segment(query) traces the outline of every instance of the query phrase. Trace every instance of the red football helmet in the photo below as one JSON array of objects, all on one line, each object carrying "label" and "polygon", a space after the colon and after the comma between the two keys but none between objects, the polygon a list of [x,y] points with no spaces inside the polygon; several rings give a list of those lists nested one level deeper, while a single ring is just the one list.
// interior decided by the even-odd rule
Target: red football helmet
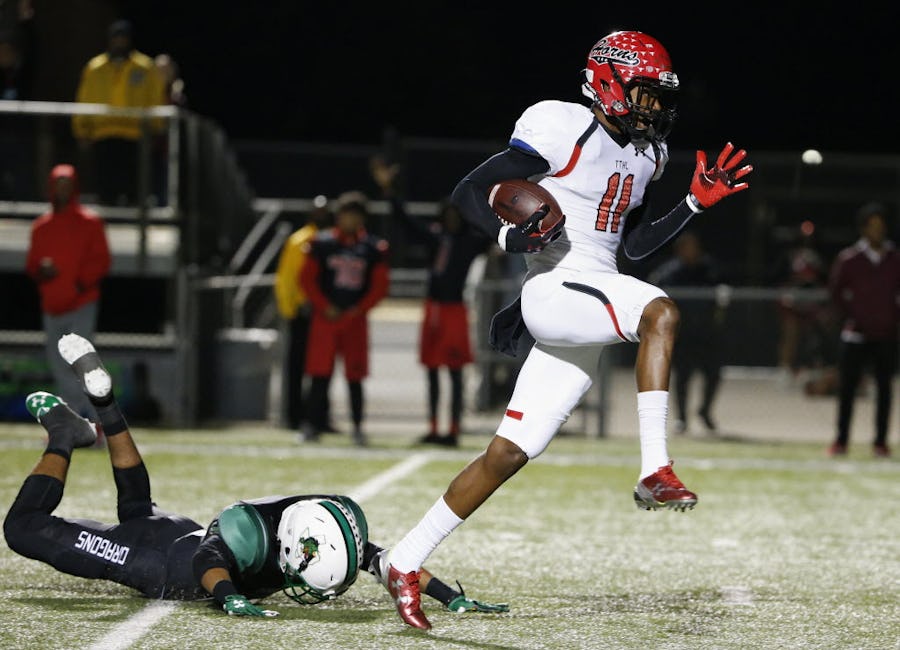
[{"label": "red football helmet", "polygon": [[[679,85],[677,75],[673,72],[669,54],[660,42],[648,35],[637,31],[617,31],[606,36],[596,43],[589,53],[582,92],[591,100],[638,145],[646,146],[649,141],[666,139],[676,116],[675,98]],[[647,95],[659,101],[658,107],[648,106]],[[631,92],[635,87],[639,91],[633,96]]]}]

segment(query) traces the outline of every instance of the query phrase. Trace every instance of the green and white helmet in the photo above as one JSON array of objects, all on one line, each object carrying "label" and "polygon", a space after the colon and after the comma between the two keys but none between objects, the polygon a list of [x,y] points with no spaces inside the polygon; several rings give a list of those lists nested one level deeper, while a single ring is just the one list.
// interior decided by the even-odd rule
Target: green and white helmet
[{"label": "green and white helmet", "polygon": [[346,497],[338,497],[333,499],[321,498],[298,501],[283,511],[277,531],[279,547],[279,565],[285,576],[284,593],[300,604],[314,604],[336,597],[348,589],[357,579],[367,537],[367,524],[362,510],[353,500]]}]

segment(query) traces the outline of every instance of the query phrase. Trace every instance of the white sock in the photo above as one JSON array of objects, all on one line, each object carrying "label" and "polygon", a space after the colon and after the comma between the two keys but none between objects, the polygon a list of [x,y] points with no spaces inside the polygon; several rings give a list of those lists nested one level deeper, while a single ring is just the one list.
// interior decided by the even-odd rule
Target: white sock
[{"label": "white sock", "polygon": [[661,467],[668,465],[670,460],[667,449],[666,440],[666,423],[668,407],[668,391],[648,391],[638,393],[637,397],[638,407],[639,429],[641,449],[641,468],[639,480],[656,472]]},{"label": "white sock", "polygon": [[390,551],[389,558],[390,564],[402,573],[419,570],[433,550],[458,526],[464,521],[455,514],[441,497],[434,504],[415,527]]}]

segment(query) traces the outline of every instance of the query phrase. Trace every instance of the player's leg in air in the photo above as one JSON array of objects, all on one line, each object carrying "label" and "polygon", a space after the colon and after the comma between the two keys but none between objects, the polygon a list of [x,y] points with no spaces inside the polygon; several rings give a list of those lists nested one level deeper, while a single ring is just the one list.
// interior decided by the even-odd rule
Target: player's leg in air
[{"label": "player's leg in air", "polygon": [[145,465],[132,437],[126,421],[115,398],[110,374],[103,365],[92,343],[78,334],[66,334],[59,339],[58,346],[60,355],[70,367],[97,413],[100,426],[107,440],[107,447],[117,490],[117,512],[119,521],[156,514],[168,514],[154,510],[150,494],[150,481]]},{"label": "player's leg in air", "polygon": [[634,497],[639,508],[692,508],[698,497],[687,490],[673,473],[666,446],[666,421],[671,357],[679,315],[676,305],[659,289],[629,276],[605,273],[579,275],[580,282],[562,282],[550,272],[530,278],[523,284],[522,315],[535,343],[518,376],[506,413],[486,451],[464,468],[418,524],[391,550],[388,586],[402,620],[411,626],[427,630],[431,626],[420,607],[419,569],[432,551],[498,488],[530,460],[541,454],[592,384],[601,351],[605,345],[624,341],[639,342],[636,369],[638,412],[642,462]]},{"label": "player's leg in air", "polygon": [[45,562],[62,572],[81,577],[106,579],[134,588],[151,597],[159,597],[166,582],[166,553],[173,540],[202,527],[182,516],[149,517],[168,514],[157,509],[150,500],[149,477],[122,415],[113,397],[111,380],[91,344],[80,336],[70,334],[60,338],[59,352],[76,374],[99,416],[108,440],[107,447],[117,492],[118,525],[83,519],[60,518],[52,514],[61,501],[73,449],[94,445],[97,435],[94,426],[76,414],[57,396],[44,392],[31,393],[26,400],[27,409],[46,429],[48,436],[47,448],[24,483],[4,522],[4,532],[10,548],[23,556]]}]

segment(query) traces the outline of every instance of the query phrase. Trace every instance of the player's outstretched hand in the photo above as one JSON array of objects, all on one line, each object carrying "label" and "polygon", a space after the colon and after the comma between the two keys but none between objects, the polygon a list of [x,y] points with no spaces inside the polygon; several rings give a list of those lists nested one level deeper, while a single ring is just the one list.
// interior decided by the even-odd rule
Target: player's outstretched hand
[{"label": "player's outstretched hand", "polygon": [[237,616],[242,616],[265,617],[269,618],[278,616],[278,612],[270,610],[263,609],[251,603],[245,596],[237,594],[233,594],[226,597],[223,609],[228,615]]},{"label": "player's outstretched hand", "polygon": [[550,206],[544,205],[518,226],[505,226],[500,232],[506,231],[502,247],[506,252],[519,253],[536,253],[542,251],[547,245],[560,237],[565,221],[565,217],[543,233],[540,229],[541,220],[550,212]]},{"label": "player's outstretched hand", "polygon": [[745,165],[738,167],[748,154],[742,148],[733,154],[734,146],[729,142],[725,146],[717,158],[715,166],[707,169],[707,159],[704,151],[697,151],[696,158],[697,162],[690,188],[690,194],[699,209],[706,209],[728,196],[748,188],[748,182],[737,182],[753,170],[752,165]]},{"label": "player's outstretched hand", "polygon": [[452,612],[457,613],[473,612],[484,613],[501,613],[510,611],[508,603],[500,603],[494,604],[468,598],[458,580],[457,585],[461,594],[447,604],[447,609]]},{"label": "player's outstretched hand", "polygon": [[482,613],[502,613],[510,611],[508,603],[500,603],[494,604],[468,598],[464,596],[459,596],[449,603],[447,607],[450,611],[457,613],[473,612]]}]

